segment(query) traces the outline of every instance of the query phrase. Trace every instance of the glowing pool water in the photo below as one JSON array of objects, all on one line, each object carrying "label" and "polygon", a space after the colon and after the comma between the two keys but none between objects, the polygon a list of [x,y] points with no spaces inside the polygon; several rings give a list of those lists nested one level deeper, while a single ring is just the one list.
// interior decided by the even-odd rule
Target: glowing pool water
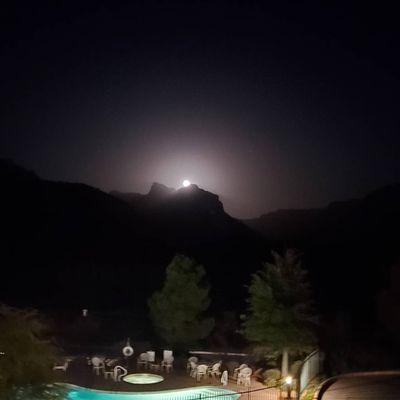
[{"label": "glowing pool water", "polygon": [[149,384],[158,383],[164,380],[164,378],[160,375],[144,373],[133,373],[135,374],[130,374],[122,378],[125,382],[133,384]]},{"label": "glowing pool water", "polygon": [[66,384],[61,385],[67,390],[62,398],[58,400],[196,400],[205,399],[212,400],[212,397],[217,396],[214,400],[237,400],[240,396],[238,393],[218,387],[209,386],[188,388],[175,390],[168,390],[149,392],[116,392],[95,390]]}]

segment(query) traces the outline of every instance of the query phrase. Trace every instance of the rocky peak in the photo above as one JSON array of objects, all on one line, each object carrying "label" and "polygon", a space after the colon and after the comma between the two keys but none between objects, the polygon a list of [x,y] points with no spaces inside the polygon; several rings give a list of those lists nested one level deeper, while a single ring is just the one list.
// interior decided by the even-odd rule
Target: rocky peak
[{"label": "rocky peak", "polygon": [[165,199],[174,194],[175,190],[176,189],[170,188],[160,183],[154,182],[151,187],[149,193],[146,195],[150,198],[156,200],[154,199],[162,200],[160,199]]}]

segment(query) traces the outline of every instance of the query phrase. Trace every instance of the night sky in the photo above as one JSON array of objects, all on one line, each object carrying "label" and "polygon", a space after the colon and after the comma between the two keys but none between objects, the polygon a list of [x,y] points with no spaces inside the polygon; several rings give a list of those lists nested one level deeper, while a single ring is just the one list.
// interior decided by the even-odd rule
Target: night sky
[{"label": "night sky", "polygon": [[332,201],[363,195],[372,189],[400,180],[399,147],[400,107],[400,31],[397,11],[383,2],[378,9],[363,2],[331,2],[183,1],[132,2],[14,1],[1,11],[1,119],[0,156],[9,158],[48,179],[84,182],[108,191],[113,190],[147,192],[152,182],[157,181],[177,188],[185,178],[221,196],[229,213],[239,217],[250,217],[279,208],[318,207]]}]

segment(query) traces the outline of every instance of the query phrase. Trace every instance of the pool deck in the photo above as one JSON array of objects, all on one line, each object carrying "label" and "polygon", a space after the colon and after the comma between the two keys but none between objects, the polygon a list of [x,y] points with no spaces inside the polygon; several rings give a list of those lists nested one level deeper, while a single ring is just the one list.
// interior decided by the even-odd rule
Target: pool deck
[{"label": "pool deck", "polygon": [[[154,373],[164,376],[164,381],[153,384],[142,384],[138,385],[125,382],[115,382],[111,379],[105,379],[102,373],[98,376],[92,371],[92,367],[86,364],[84,360],[74,360],[71,364],[66,373],[59,371],[55,372],[55,379],[59,382],[64,382],[88,388],[102,390],[130,392],[139,392],[158,391],[188,388],[202,386],[215,386],[247,394],[249,390],[259,389],[264,388],[263,384],[253,379],[250,387],[239,386],[230,378],[227,386],[222,386],[219,379],[210,377],[203,378],[198,382],[188,374],[184,368],[177,368],[169,373],[154,371],[132,368],[129,369],[129,373]],[[255,400],[259,397],[260,399],[265,397],[257,396],[257,392],[252,394],[251,398]],[[262,391],[260,394],[266,392]]]}]

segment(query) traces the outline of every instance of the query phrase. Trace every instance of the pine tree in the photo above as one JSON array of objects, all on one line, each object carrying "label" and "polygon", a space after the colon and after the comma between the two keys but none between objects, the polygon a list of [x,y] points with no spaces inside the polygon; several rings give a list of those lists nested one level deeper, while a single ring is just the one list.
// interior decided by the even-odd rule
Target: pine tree
[{"label": "pine tree", "polygon": [[[284,363],[286,362],[288,352],[299,353],[310,351],[316,342],[315,331],[316,316],[313,309],[311,291],[306,272],[302,267],[299,253],[294,250],[289,250],[282,256],[275,252],[271,252],[275,263],[265,263],[262,269],[253,275],[249,290],[249,309],[248,315],[244,317],[243,331],[247,340],[266,351],[283,353]],[[287,373],[287,367],[283,365],[283,373]]]},{"label": "pine tree", "polygon": [[213,318],[207,318],[203,315],[208,308],[210,303],[209,294],[209,288],[205,280],[205,271],[204,267],[196,263],[194,260],[182,255],[176,255],[172,261],[168,266],[166,272],[166,278],[163,288],[159,291],[155,292],[149,300],[150,316],[158,334],[162,338],[170,345],[179,348],[197,343],[198,340],[206,338],[210,333],[214,325]]}]

